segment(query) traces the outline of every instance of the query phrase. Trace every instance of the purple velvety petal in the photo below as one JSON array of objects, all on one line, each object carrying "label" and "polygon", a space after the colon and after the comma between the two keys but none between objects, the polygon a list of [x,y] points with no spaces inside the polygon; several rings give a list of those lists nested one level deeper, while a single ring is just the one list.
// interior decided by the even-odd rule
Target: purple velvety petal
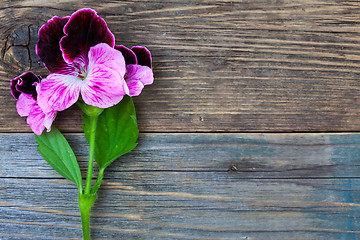
[{"label": "purple velvety petal", "polygon": [[130,49],[122,45],[117,45],[114,47],[117,51],[118,50],[121,52],[125,59],[126,65],[133,64],[137,64],[137,58],[134,52]]},{"label": "purple velvety petal", "polygon": [[18,99],[16,104],[16,108],[18,113],[21,117],[28,116],[32,108],[36,105],[36,101],[32,96],[32,95],[24,93],[21,93]]},{"label": "purple velvety petal", "polygon": [[59,43],[61,39],[65,35],[63,31],[64,26],[68,21],[70,17],[66,17],[62,18],[56,16],[51,19],[44,25],[40,29],[38,34],[39,36],[39,40],[36,46],[36,52],[39,57],[50,72],[55,73],[66,73],[69,69],[68,64],[64,61],[60,47]]},{"label": "purple velvety petal", "polygon": [[44,113],[41,108],[37,105],[35,105],[32,109],[27,119],[27,122],[34,133],[38,135],[41,135],[46,126],[46,128],[50,131],[52,122],[53,122],[56,114],[55,110],[47,114]]},{"label": "purple velvety petal", "polygon": [[77,101],[79,96],[81,86],[84,82],[82,80],[74,76],[70,75],[54,74],[50,74],[47,78],[43,79],[37,87],[38,99],[37,97],[38,104],[43,110],[46,114],[52,111],[61,111],[67,109]]},{"label": "purple velvety petal", "polygon": [[86,104],[97,107],[102,108],[107,108],[112,106],[120,102],[124,95],[129,93],[129,90],[124,80],[120,74],[116,71],[101,64],[95,64],[92,68],[84,82],[86,83],[81,89],[81,94],[82,98]]},{"label": "purple velvety petal", "polygon": [[152,68],[152,63],[151,54],[149,50],[145,47],[139,46],[135,46],[130,49],[135,53],[135,54],[137,58],[138,63],[137,64],[145,66],[147,66],[150,68]]},{"label": "purple velvety petal", "polygon": [[11,80],[11,92],[14,97],[14,98],[18,99],[21,93],[24,93],[32,95],[36,100],[36,89],[34,83],[38,83],[41,79],[41,77],[36,75],[32,72],[26,72]]},{"label": "purple velvety petal", "polygon": [[81,9],[74,13],[70,18],[64,29],[65,36],[60,40],[60,46],[63,53],[63,56],[66,62],[71,63],[73,62],[75,58],[82,58],[84,63],[87,63],[87,54],[90,48],[91,47],[96,45],[99,43],[106,43],[112,47],[114,47],[115,41],[114,35],[110,31],[107,26],[104,20],[100,17],[97,14],[94,10],[90,9]]},{"label": "purple velvety petal", "polygon": [[92,67],[95,65],[103,65],[117,72],[118,72],[122,79],[124,76],[126,71],[126,67],[124,58],[121,52],[115,49],[104,43],[100,43],[90,48],[88,56],[89,62],[88,68],[88,72],[91,72]]}]

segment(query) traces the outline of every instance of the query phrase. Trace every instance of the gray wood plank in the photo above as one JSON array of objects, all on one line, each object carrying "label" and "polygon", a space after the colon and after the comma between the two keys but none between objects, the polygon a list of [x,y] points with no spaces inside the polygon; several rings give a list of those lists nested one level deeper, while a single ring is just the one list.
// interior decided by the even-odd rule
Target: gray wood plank
[{"label": "gray wood plank", "polygon": [[[360,235],[359,211],[360,207],[358,203],[360,198],[359,179],[283,180],[242,180],[234,181],[223,179],[215,174],[203,173],[178,173],[139,174],[121,174],[118,179],[107,180],[100,191],[98,199],[92,210],[92,235],[97,239],[244,239],[357,239]],[[19,239],[69,239],[81,237],[80,220],[76,203],[76,189],[65,180],[22,179],[5,179],[2,183],[2,193],[0,205],[0,234],[6,235],[15,234],[28,234],[28,238],[22,235]]]},{"label": "gray wood plank", "polygon": [[[117,160],[107,174],[112,176],[125,171],[145,172],[150,171],[173,171],[218,172],[226,174],[234,178],[319,178],[323,177],[334,178],[351,178],[358,177],[360,173],[359,167],[360,151],[360,134],[213,134],[149,134],[140,134],[138,147],[128,154]],[[29,176],[35,178],[53,178],[57,176],[57,172],[49,171],[51,168],[37,151],[37,144],[33,134],[0,134],[0,159],[0,177],[18,177]],[[87,162],[88,150],[86,139],[82,134],[65,134],[73,148],[82,167]]]},{"label": "gray wood plank", "polygon": [[[95,239],[316,239],[360,239],[360,201],[359,154],[360,134],[141,134],[138,147],[132,152],[117,160],[108,170],[92,213],[92,234]],[[77,190],[75,186],[51,169],[36,151],[35,140],[31,134],[0,134],[0,194],[0,239],[77,239],[81,236],[80,219],[77,207]],[[86,155],[86,145],[84,137],[79,134],[66,134],[82,163]]]},{"label": "gray wood plank", "polygon": [[[2,52],[0,69],[0,132],[30,132],[28,126],[17,115],[14,101],[9,92],[9,81],[30,66],[25,55],[30,51],[31,69],[42,75],[48,75],[33,58],[35,41],[30,41],[28,46],[14,46],[23,42],[22,38],[12,44],[8,39],[24,31],[24,27],[39,27],[54,15],[65,16],[80,8],[92,7],[104,18],[115,35],[118,44],[147,46],[153,53],[155,79],[154,85],[146,87],[142,95],[135,99],[141,132],[211,132],[270,131],[274,132],[313,131],[360,131],[359,103],[360,43],[359,1],[305,1],[301,0],[291,1],[214,1],[189,0],[175,1],[110,1],[51,1],[13,0],[0,2],[0,48]],[[58,128],[71,132],[81,132],[79,111],[75,108],[68,113],[58,115]],[[10,51],[9,46],[18,48]],[[36,36],[35,29],[32,36]]]}]

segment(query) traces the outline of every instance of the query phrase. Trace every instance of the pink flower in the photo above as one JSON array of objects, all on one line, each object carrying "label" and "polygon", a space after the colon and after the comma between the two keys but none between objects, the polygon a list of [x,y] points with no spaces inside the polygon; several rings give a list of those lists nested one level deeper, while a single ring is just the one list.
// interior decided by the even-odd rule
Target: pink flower
[{"label": "pink flower", "polygon": [[40,135],[46,127],[50,131],[52,123],[55,119],[56,111],[50,111],[46,113],[41,109],[37,103],[37,99],[36,86],[39,84],[41,77],[36,75],[31,72],[27,72],[11,80],[11,93],[17,100],[16,106],[18,114],[23,117],[27,115],[27,122],[32,130],[35,134]]},{"label": "pink flower", "polygon": [[[84,102],[89,105],[101,108],[108,108],[120,102],[125,94],[132,96],[138,95],[141,91],[144,85],[152,83],[153,79],[152,70],[148,67],[144,68],[139,65],[128,69],[121,51],[114,49],[115,42],[113,35],[107,27],[105,21],[96,14],[96,12],[90,9],[83,9],[76,12],[70,17],[61,18],[56,16],[47,22],[39,31],[39,41],[36,49],[38,55],[52,74],[45,78],[37,88],[39,106],[46,112],[53,110],[61,111],[73,105],[78,99],[80,95]],[[129,80],[129,74],[132,78]]]},{"label": "pink flower", "polygon": [[63,18],[55,16],[39,29],[39,40],[36,46],[37,54],[51,74],[42,79],[31,72],[27,72],[11,81],[11,88],[13,96],[18,99],[17,109],[20,116],[28,116],[27,121],[31,128],[36,134],[41,134],[45,127],[49,130],[54,119],[57,111],[65,110],[78,101],[80,95],[85,104],[101,108],[108,108],[120,102],[125,94],[132,96],[139,96],[144,86],[153,82],[153,75],[151,63],[151,53],[144,47],[133,47],[131,50],[123,46],[115,46],[115,38],[108,28],[104,20],[98,16],[96,12],[90,9],[80,9],[70,17]]},{"label": "pink flower", "polygon": [[114,48],[118,50],[123,54],[126,64],[126,73],[124,77],[129,89],[129,96],[138,96],[141,92],[145,85],[152,84],[153,82],[152,62],[151,57],[151,53],[147,48],[139,46],[135,46],[130,49],[122,45],[118,45]]},{"label": "pink flower", "polygon": [[105,21],[98,16],[95,11],[88,9],[84,9],[76,12],[70,17],[63,18],[55,17],[53,18],[39,30],[39,41],[37,45],[37,53],[48,69],[54,73],[47,76],[37,88],[39,106],[46,112],[53,110],[62,111],[74,104],[78,99],[80,95],[86,104],[102,108],[107,108],[120,102],[124,95],[130,92],[124,80],[125,70],[125,62],[121,53],[113,48],[114,44],[114,37],[107,27]]}]

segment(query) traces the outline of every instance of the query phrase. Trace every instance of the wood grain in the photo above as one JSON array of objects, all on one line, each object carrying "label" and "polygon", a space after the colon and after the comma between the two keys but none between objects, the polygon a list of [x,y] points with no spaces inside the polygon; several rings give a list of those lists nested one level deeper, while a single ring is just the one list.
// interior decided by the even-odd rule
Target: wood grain
[{"label": "wood grain", "polygon": [[[2,56],[0,71],[0,132],[29,132],[29,128],[16,112],[15,103],[9,92],[9,80],[29,68],[42,75],[47,74],[34,55],[34,46],[36,38],[36,29],[54,15],[65,16],[82,7],[92,7],[104,18],[115,35],[118,44],[147,46],[153,54],[155,81],[152,86],[147,86],[141,96],[135,98],[141,132],[256,132],[356,131],[360,131],[360,81],[360,40],[359,1],[303,1],[267,1],[263,0],[251,1],[145,1],[141,0],[125,1],[91,1],[15,0],[0,2],[0,45]],[[81,132],[79,110],[75,108],[64,114],[59,114],[57,124],[62,131]],[[19,37],[24,29],[30,29],[28,40]]]},{"label": "wood grain", "polygon": [[[62,178],[45,162],[37,151],[35,139],[25,121],[18,116],[9,89],[9,81],[24,71],[31,70],[43,76],[48,74],[34,52],[39,27],[55,15],[66,16],[80,8],[92,7],[105,19],[116,38],[116,44],[148,46],[153,56],[154,84],[145,88],[141,96],[134,98],[141,132],[138,147],[112,164],[107,170],[97,201],[92,211],[91,228],[93,239],[203,239],[207,240],[252,239],[360,239],[360,134],[355,132],[360,131],[360,38],[359,1],[325,0],[232,1],[172,0],[91,1],[75,0],[13,0],[0,3],[0,239],[81,239],[81,229],[75,185]],[[80,112],[75,106],[58,114],[55,125],[66,134],[83,170],[86,166],[87,144],[82,134]],[[339,133],[312,133],[308,132],[343,132]],[[285,132],[307,132],[291,134]]]},{"label": "wood grain", "polygon": [[[359,209],[360,191],[359,167],[360,147],[360,134],[178,134],[141,134],[138,147],[133,151],[117,160],[105,173],[105,179],[92,212],[92,235],[97,239],[320,239],[358,239],[360,235]],[[80,219],[76,203],[77,188],[51,169],[36,150],[33,134],[0,134],[0,239],[77,239],[81,236]],[[87,151],[85,139],[81,134],[66,134],[82,165]]]}]

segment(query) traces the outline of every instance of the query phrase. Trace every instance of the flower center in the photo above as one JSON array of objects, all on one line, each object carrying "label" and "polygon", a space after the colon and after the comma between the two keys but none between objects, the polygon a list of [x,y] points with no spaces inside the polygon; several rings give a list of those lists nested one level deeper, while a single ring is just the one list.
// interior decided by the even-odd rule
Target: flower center
[{"label": "flower center", "polygon": [[86,80],[85,79],[87,75],[87,67],[84,63],[80,62],[81,63],[75,63],[74,65],[75,69],[74,69],[77,74],[78,75],[76,76],[82,80]]}]

